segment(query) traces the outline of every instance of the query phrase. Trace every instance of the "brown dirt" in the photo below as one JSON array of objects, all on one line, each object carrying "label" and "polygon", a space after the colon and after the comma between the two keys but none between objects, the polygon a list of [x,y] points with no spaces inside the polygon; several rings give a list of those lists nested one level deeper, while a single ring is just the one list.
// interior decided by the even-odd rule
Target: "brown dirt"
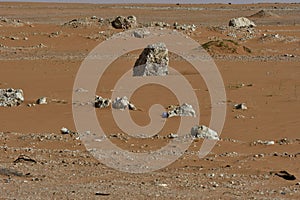
[{"label": "brown dirt", "polygon": [[[18,107],[0,108],[0,199],[176,199],[300,199],[300,153],[299,149],[300,139],[299,131],[300,125],[300,75],[299,22],[300,4],[205,5],[125,5],[58,4],[38,3],[0,3],[0,14],[8,19],[20,19],[23,25],[19,26],[7,23],[0,23],[0,88],[22,88],[25,95],[25,102]],[[207,157],[200,159],[196,156],[203,140],[196,140],[182,157],[166,168],[146,174],[131,174],[111,169],[92,157],[77,136],[63,135],[59,131],[64,126],[76,132],[72,112],[72,94],[74,79],[82,61],[93,48],[106,38],[120,31],[113,28],[107,24],[75,28],[61,25],[75,18],[89,18],[93,15],[107,19],[120,15],[135,15],[141,26],[154,21],[164,21],[172,25],[176,21],[180,24],[194,24],[198,26],[195,32],[185,32],[202,45],[210,41],[232,40],[238,44],[229,46],[238,48],[234,53],[214,46],[211,53],[223,77],[227,96],[227,112],[225,124],[220,140]],[[98,118],[112,142],[125,149],[135,152],[140,152],[158,149],[170,141],[165,137],[178,126],[179,118],[169,119],[159,137],[143,140],[132,138],[121,132],[112,119],[110,109],[97,110]],[[167,89],[152,85],[138,89],[131,99],[142,111],[131,112],[132,117],[139,125],[146,125],[149,121],[147,110],[154,103],[160,103],[165,106],[177,103],[176,99]],[[209,124],[211,107],[208,92],[205,83],[185,61],[178,59],[171,59],[171,66],[178,66],[179,71],[190,81],[200,102],[201,116],[199,124]],[[112,64],[97,89],[97,95],[109,97],[114,83],[123,72],[133,66],[140,50],[121,57]],[[255,31],[251,34],[245,30],[233,30],[226,27],[231,17],[248,16],[263,9],[272,9],[280,18],[257,19]],[[296,180],[286,180],[272,173],[285,170],[296,176]],[[44,95],[51,101],[46,105],[26,106]],[[242,111],[233,109],[233,105],[242,102],[247,104],[248,110]],[[13,162],[21,155],[25,155],[36,161]],[[269,140],[276,141],[274,145],[259,144],[258,140]],[[263,34],[270,35],[271,39],[262,40]],[[249,48],[252,52],[246,52],[243,46]],[[235,33],[237,37],[232,37],[227,33]],[[279,33],[280,39],[271,35]]]}]

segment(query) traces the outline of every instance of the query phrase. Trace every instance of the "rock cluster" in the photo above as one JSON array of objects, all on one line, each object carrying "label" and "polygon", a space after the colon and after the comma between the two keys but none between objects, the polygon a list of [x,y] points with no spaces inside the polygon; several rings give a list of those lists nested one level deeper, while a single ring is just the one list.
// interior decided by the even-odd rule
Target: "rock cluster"
[{"label": "rock cluster", "polygon": [[119,16],[112,21],[112,26],[117,29],[127,29],[136,27],[137,23],[137,20],[135,16],[132,15],[127,17],[121,16]]},{"label": "rock cluster", "polygon": [[7,89],[0,89],[0,106],[6,107],[17,106],[21,104],[24,100],[23,91],[20,89],[14,89],[11,88]]},{"label": "rock cluster", "polygon": [[168,74],[168,67],[169,63],[168,50],[165,44],[163,43],[156,43],[154,44],[148,45],[143,51],[135,63],[133,70],[133,76],[164,76]]}]

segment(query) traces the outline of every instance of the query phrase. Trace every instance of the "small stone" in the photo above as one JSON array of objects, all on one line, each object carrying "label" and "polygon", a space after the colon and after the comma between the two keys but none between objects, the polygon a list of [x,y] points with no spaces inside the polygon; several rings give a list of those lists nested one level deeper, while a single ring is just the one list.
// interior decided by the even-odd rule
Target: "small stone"
[{"label": "small stone", "polygon": [[62,134],[70,134],[71,132],[71,131],[64,127],[62,128],[60,129],[62,130],[60,130]]},{"label": "small stone", "polygon": [[177,138],[178,138],[178,134],[170,133],[167,137],[170,139]]},{"label": "small stone", "polygon": [[240,103],[242,104],[235,104],[234,107],[236,109],[247,110],[248,109],[245,103]]},{"label": "small stone", "polygon": [[47,97],[42,97],[38,99],[37,98],[36,104],[40,105],[45,104],[47,104]]}]

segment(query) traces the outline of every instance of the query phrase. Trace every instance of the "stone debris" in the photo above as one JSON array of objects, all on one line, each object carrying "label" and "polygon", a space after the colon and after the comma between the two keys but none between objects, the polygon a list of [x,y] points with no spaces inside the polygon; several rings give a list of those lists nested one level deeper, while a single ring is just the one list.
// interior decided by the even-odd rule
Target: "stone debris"
[{"label": "stone debris", "polygon": [[10,88],[6,89],[0,89],[0,106],[6,107],[17,106],[21,104],[24,100],[23,91],[20,89],[15,89]]},{"label": "stone debris", "polygon": [[179,137],[178,134],[171,133],[166,137],[170,139],[177,138]]},{"label": "stone debris", "polygon": [[128,29],[133,28],[137,26],[137,21],[136,17],[132,15],[133,16],[123,17],[125,16],[120,16],[116,17],[112,23],[111,23],[114,28],[119,29]]},{"label": "stone debris", "polygon": [[169,26],[171,25],[165,22],[153,22],[149,25],[153,27],[154,26],[163,28],[167,27],[171,27]]},{"label": "stone debris", "polygon": [[194,32],[196,30],[197,26],[193,24],[190,25],[184,24],[181,25],[176,22],[173,24],[174,29],[179,30],[189,31]]},{"label": "stone debris", "polygon": [[186,104],[188,103],[183,103],[180,107],[179,105],[175,106],[174,105],[168,106],[167,116],[166,114],[163,113],[163,117],[165,118],[164,116],[166,115],[167,117],[168,118],[169,118],[177,116],[181,116],[179,117],[185,116],[196,117],[196,115],[195,111],[192,106],[193,105]]},{"label": "stone debris", "polygon": [[250,144],[253,145],[274,145],[275,143],[275,141],[269,141],[265,140],[267,141],[260,140],[256,140],[258,141],[254,141],[254,142]]},{"label": "stone debris", "polygon": [[196,138],[200,138],[214,140],[218,140],[220,139],[217,132],[203,125],[197,126],[199,125],[192,127],[191,131],[191,135]]},{"label": "stone debris", "polygon": [[125,96],[123,97],[117,97],[112,103],[112,108],[122,110],[124,110],[128,108],[130,110],[137,110],[137,108],[133,105],[135,104],[130,103],[127,97]]},{"label": "stone debris", "polygon": [[242,104],[235,104],[234,107],[236,109],[247,110],[248,109],[245,103],[240,103]]},{"label": "stone debris", "polygon": [[103,98],[100,96],[96,96],[95,99],[94,106],[97,108],[106,108],[110,106],[111,102],[111,100],[107,98]]},{"label": "stone debris", "polygon": [[151,44],[146,47],[143,51],[135,63],[133,70],[133,76],[163,76],[168,75],[168,68],[169,64],[168,49],[167,49],[165,44],[163,43],[154,43],[156,44]]},{"label": "stone debris", "polygon": [[238,18],[234,18],[230,19],[229,23],[229,27],[230,26],[238,28],[243,28],[247,27],[249,28],[254,27],[256,26],[254,22],[244,17],[240,17]]},{"label": "stone debris", "polygon": [[47,97],[42,97],[38,99],[37,98],[36,104],[42,105],[43,104],[47,104]]},{"label": "stone debris", "polygon": [[95,26],[100,26],[104,24],[105,22],[106,21],[102,18],[98,18],[94,16],[90,17],[88,17],[84,18],[74,19],[70,21],[63,24],[63,26],[66,26],[74,28],[84,27]]},{"label": "stone debris", "polygon": [[9,19],[4,17],[0,17],[0,27],[3,26],[16,26],[16,27],[20,26],[24,26],[25,23],[18,19]]}]

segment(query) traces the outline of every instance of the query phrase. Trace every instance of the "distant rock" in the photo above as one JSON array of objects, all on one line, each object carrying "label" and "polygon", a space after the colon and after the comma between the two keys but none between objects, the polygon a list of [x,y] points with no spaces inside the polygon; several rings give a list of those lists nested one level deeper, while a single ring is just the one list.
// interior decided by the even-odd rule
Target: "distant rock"
[{"label": "distant rock", "polygon": [[168,74],[168,67],[169,63],[168,50],[165,44],[163,43],[156,43],[154,44],[148,45],[143,51],[135,63],[133,70],[133,76],[164,76]]},{"label": "distant rock", "polygon": [[192,127],[191,131],[191,135],[196,138],[200,138],[214,140],[219,140],[219,137],[217,132],[203,125],[199,125],[201,126],[196,126]]},{"label": "distant rock", "polygon": [[269,11],[264,10],[260,10],[260,11],[248,17],[253,18],[263,18],[267,17],[265,18],[272,17],[278,17],[280,16]]},{"label": "distant rock", "polygon": [[132,15],[132,16],[125,17],[123,16],[119,16],[112,22],[112,26],[117,29],[127,29],[136,27],[137,23],[137,21],[136,17]]},{"label": "distant rock", "polygon": [[247,28],[254,27],[256,26],[254,22],[244,17],[240,17],[238,18],[234,18],[230,19],[229,23],[229,27],[230,26],[238,28],[244,28],[249,27]]},{"label": "distant rock", "polygon": [[23,91],[20,89],[14,89],[11,88],[7,89],[0,89],[0,106],[6,107],[17,106],[21,104],[24,100]]},{"label": "distant rock", "polygon": [[195,117],[196,115],[195,111],[191,105],[185,103],[180,106],[169,106],[169,111],[167,112],[167,116],[168,118],[178,116],[186,116]]}]

